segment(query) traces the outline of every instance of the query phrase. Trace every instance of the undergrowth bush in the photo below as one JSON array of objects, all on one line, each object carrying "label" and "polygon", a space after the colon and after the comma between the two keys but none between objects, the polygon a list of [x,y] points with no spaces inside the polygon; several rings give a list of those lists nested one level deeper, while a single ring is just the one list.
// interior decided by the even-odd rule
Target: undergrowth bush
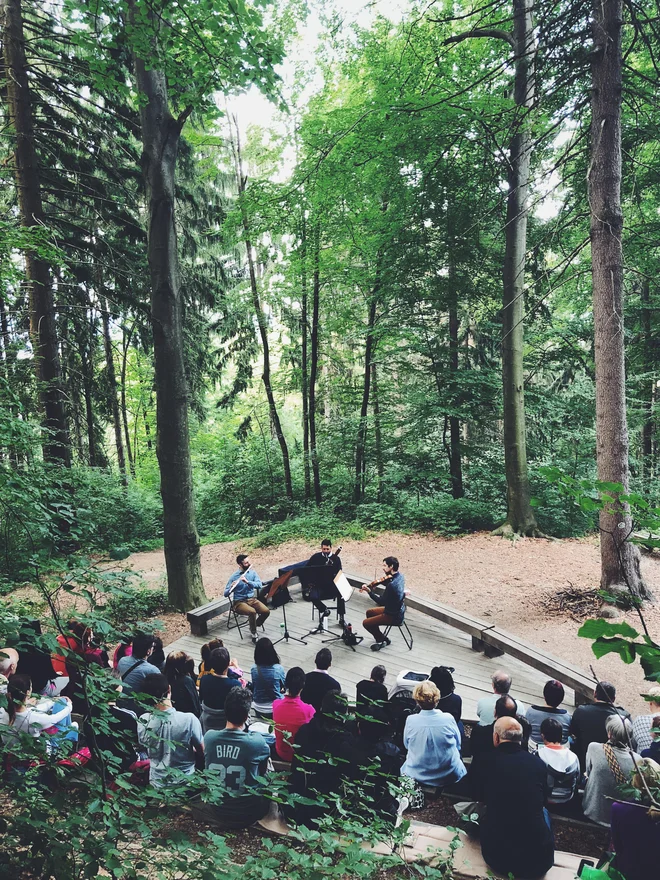
[{"label": "undergrowth bush", "polygon": [[110,595],[107,600],[103,612],[111,624],[118,627],[143,621],[169,609],[167,589],[162,588],[143,587],[127,587]]}]

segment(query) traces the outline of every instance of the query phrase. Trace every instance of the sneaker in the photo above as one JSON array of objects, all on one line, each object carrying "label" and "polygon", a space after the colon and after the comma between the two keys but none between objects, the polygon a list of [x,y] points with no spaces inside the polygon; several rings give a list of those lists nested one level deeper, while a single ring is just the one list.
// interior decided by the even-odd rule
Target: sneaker
[{"label": "sneaker", "polygon": [[386,646],[386,644],[383,640],[382,642],[375,642],[375,643],[371,645],[371,650],[376,652],[379,651]]},{"label": "sneaker", "polygon": [[252,633],[251,635],[251,639],[254,644],[258,641],[258,637],[256,633]]},{"label": "sneaker", "polygon": [[399,800],[396,816],[395,828],[398,828],[401,824],[403,820],[403,813],[410,808],[410,802],[408,797],[404,796]]}]

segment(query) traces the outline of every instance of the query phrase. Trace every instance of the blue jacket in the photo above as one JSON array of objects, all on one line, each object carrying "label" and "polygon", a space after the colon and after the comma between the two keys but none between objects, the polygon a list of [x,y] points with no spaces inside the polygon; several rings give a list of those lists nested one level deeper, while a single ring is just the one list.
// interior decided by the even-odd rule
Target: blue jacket
[{"label": "blue jacket", "polygon": [[405,580],[403,574],[397,571],[392,578],[387,584],[381,597],[371,590],[369,593],[374,601],[380,606],[384,606],[384,613],[393,617],[395,625],[401,625],[404,619],[405,613],[404,594],[405,596]]},{"label": "blue jacket", "polygon": [[251,567],[246,573],[240,569],[233,573],[229,579],[225,588],[224,593],[225,597],[229,596],[233,584],[244,576],[248,582],[242,581],[238,584],[231,594],[233,602],[241,602],[255,597],[263,585],[261,579]]},{"label": "blue jacket", "polygon": [[402,775],[409,776],[423,784],[439,786],[451,784],[460,780],[467,772],[460,756],[461,737],[454,717],[437,709],[423,710],[407,718],[403,738],[404,746],[408,751],[406,760],[401,769]]}]

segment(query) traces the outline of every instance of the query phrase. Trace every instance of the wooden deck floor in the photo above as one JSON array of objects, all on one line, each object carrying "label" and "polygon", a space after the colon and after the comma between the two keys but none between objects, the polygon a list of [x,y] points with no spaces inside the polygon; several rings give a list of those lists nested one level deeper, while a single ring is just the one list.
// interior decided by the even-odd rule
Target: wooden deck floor
[{"label": "wooden deck floor", "polygon": [[[391,646],[379,652],[371,652],[372,638],[360,627],[366,611],[372,604],[367,596],[355,590],[347,608],[347,617],[356,632],[366,637],[354,652],[340,641],[323,646],[323,640],[339,633],[339,627],[335,625],[333,612],[328,633],[311,635],[305,639],[306,645],[293,641],[278,643],[277,648],[283,667],[301,666],[306,671],[314,670],[314,658],[320,647],[329,647],[333,655],[332,674],[342,685],[349,698],[354,699],[356,682],[368,677],[373,666],[378,663],[385,665],[388,672],[386,686],[392,687],[400,670],[408,669],[427,672],[435,665],[453,666],[456,689],[463,699],[463,719],[476,720],[476,704],[481,697],[492,692],[489,678],[496,669],[504,669],[513,676],[512,695],[526,703],[543,704],[542,691],[548,676],[507,655],[492,659],[472,650],[470,638],[452,627],[436,621],[418,611],[408,609],[406,619],[414,638],[414,650],[408,651],[400,634],[394,629]],[[220,638],[248,675],[253,661],[253,646],[246,628],[242,641],[236,629],[227,630],[227,614],[209,621],[209,633],[206,637],[186,635],[166,647],[166,652],[183,649],[199,663],[202,644],[213,638]],[[302,637],[312,628],[311,605],[297,593],[286,607],[290,636]],[[271,612],[263,633],[274,641],[283,634],[282,608]],[[567,689],[565,707],[571,709],[574,704],[574,692]]]}]

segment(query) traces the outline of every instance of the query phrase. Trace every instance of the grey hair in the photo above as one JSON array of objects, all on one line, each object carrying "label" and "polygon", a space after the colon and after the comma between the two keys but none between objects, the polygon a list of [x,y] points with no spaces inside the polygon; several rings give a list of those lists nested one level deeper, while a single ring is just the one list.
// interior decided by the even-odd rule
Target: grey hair
[{"label": "grey hair", "polygon": [[512,683],[511,676],[506,672],[499,670],[494,673],[492,677],[492,682],[493,688],[496,693],[504,695],[508,694]]},{"label": "grey hair", "polygon": [[522,726],[516,721],[516,726],[512,725],[509,726],[502,731],[498,733],[501,742],[506,742],[521,743],[523,738],[523,731]]},{"label": "grey hair", "polygon": [[632,726],[629,720],[621,718],[618,714],[611,714],[606,720],[606,731],[610,742],[615,745],[622,745],[627,746],[629,743],[629,739],[632,734]]}]

